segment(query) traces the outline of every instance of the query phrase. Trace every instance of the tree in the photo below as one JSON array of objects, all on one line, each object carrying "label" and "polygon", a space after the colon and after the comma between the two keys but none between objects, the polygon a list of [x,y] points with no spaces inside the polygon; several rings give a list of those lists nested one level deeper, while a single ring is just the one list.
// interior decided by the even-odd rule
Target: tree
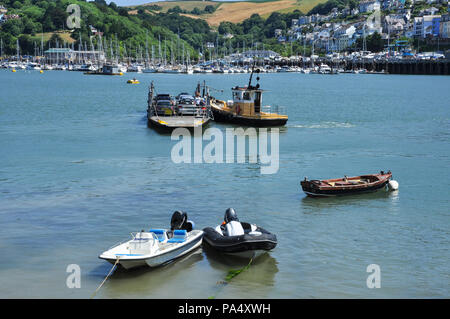
[{"label": "tree", "polygon": [[[367,50],[371,51],[372,52],[379,52],[383,50],[384,48],[384,41],[381,37],[381,35],[377,32],[375,32],[375,33],[366,37],[366,42]],[[358,38],[356,45],[359,49],[363,47],[363,38]]]},{"label": "tree", "polygon": [[225,22],[221,22],[218,28],[218,30],[219,34],[223,34],[223,35],[228,33],[231,34],[233,33],[232,29],[232,25],[234,25],[230,22],[224,21]]},{"label": "tree", "polygon": [[18,36],[23,33],[24,28],[22,19],[10,19],[6,21],[2,26],[3,31],[17,37]]},{"label": "tree", "polygon": [[215,7],[212,5],[207,5],[206,7],[205,5],[204,11],[207,13],[213,13],[215,11]]},{"label": "tree", "polygon": [[169,9],[167,12],[170,13],[181,13],[183,12],[181,8],[180,9],[180,5],[179,7],[178,5],[174,7]]},{"label": "tree", "polygon": [[118,7],[116,3],[115,2],[111,2],[109,5],[110,8],[117,12],[118,11]]},{"label": "tree", "polygon": [[56,47],[57,43],[60,47],[62,45],[64,41],[57,33],[53,33],[51,37],[47,42],[48,43],[50,43],[50,45]]},{"label": "tree", "polygon": [[367,47],[370,51],[375,52],[379,52],[383,50],[384,48],[384,41],[381,37],[381,35],[377,32],[376,32],[370,36],[369,37],[367,44]]},{"label": "tree", "polygon": [[128,10],[122,7],[119,7],[118,11],[119,15],[126,17],[128,17]]},{"label": "tree", "polygon": [[201,10],[197,7],[195,7],[191,12],[191,13],[196,15],[200,15],[202,14]]}]

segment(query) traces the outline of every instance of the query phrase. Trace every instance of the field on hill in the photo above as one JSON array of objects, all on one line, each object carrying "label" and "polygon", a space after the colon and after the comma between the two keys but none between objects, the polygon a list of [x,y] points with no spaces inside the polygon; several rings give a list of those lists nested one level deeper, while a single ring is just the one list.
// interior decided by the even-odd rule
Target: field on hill
[{"label": "field on hill", "polygon": [[212,5],[217,8],[217,7],[221,5],[222,2],[214,1],[157,1],[159,2],[154,2],[143,5],[144,6],[158,5],[158,6],[162,7],[162,12],[166,12],[170,9],[176,6],[178,6],[182,9],[189,11],[191,11],[196,7],[202,10],[208,5]]},{"label": "field on hill", "polygon": [[[71,32],[67,31],[56,31],[54,32],[36,33],[34,37],[35,38],[39,41],[40,41],[42,37],[45,43],[46,42],[51,38],[53,34],[57,34],[62,40],[70,44],[75,41],[71,36]],[[43,38],[42,36],[43,34]]]},{"label": "field on hill", "polygon": [[171,8],[178,6],[184,10],[191,11],[196,7],[203,9],[208,5],[212,5],[216,7],[216,11],[211,14],[193,15],[195,14],[182,14],[184,15],[193,18],[206,20],[211,26],[218,26],[220,22],[227,21],[235,23],[239,23],[248,18],[253,14],[256,13],[265,18],[275,11],[285,13],[293,11],[297,9],[305,13],[306,13],[319,3],[327,2],[324,0],[270,0],[260,1],[235,1],[231,2],[209,1],[171,1],[153,2],[146,5],[157,5],[162,7],[162,12],[166,12]]}]

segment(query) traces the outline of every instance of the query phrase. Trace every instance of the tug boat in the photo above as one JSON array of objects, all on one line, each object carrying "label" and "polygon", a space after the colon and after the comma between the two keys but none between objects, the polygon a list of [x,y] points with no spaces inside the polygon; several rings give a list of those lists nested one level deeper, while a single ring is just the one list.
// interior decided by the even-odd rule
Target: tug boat
[{"label": "tug boat", "polygon": [[[248,85],[243,87],[237,86],[231,89],[233,100],[228,102],[223,101],[212,98],[210,102],[211,108],[215,121],[230,123],[255,127],[281,126],[287,124],[288,116],[281,113],[284,113],[281,107],[262,106],[262,93],[265,91],[261,89],[259,83],[254,86],[251,84],[253,73],[260,73],[259,68],[255,71],[253,66]],[[259,76],[255,79],[259,81]]]},{"label": "tug boat", "polygon": [[121,243],[100,254],[99,258],[107,261],[113,264],[118,264],[127,269],[145,266],[154,267],[167,263],[187,254],[200,246],[202,242],[203,234],[203,230],[194,230],[194,223],[188,220],[185,212],[176,211],[172,216],[170,230],[162,229],[150,229],[148,232],[143,230],[136,233],[132,233],[132,239],[123,243]]},{"label": "tug boat", "polygon": [[331,179],[323,180],[308,180],[306,176],[300,183],[303,190],[307,196],[314,197],[323,197],[356,194],[373,191],[380,189],[387,186],[392,190],[396,190],[398,187],[398,182],[391,180],[392,174],[390,171],[386,172],[382,171],[377,174],[360,175],[360,176]]},{"label": "tug boat", "polygon": [[214,228],[210,227],[203,228],[204,236],[204,242],[219,252],[245,258],[255,258],[275,248],[277,244],[277,239],[275,235],[262,228],[255,225],[244,222],[240,222],[233,208],[228,208],[225,213],[224,222]]}]

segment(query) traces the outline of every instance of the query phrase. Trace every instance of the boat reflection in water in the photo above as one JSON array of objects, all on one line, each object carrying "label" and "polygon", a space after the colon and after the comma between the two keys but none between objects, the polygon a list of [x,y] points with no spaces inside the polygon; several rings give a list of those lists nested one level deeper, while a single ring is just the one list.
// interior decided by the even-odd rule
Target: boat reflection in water
[{"label": "boat reflection in water", "polygon": [[[275,282],[275,275],[279,272],[277,260],[269,254],[264,254],[254,260],[250,260],[223,254],[218,252],[211,247],[204,245],[202,249],[209,265],[216,273],[217,282],[215,282],[214,290],[212,293],[217,298],[221,298],[225,295],[232,296],[235,289],[240,290],[240,297],[245,298],[270,298]],[[243,270],[236,276],[227,280],[229,273],[238,270]],[[225,284],[232,282],[232,285]]]}]

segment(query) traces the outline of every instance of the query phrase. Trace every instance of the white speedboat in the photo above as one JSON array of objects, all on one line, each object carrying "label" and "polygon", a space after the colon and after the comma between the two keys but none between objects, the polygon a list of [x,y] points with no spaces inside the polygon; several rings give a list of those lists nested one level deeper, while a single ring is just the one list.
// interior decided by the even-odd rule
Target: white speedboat
[{"label": "white speedboat", "polygon": [[128,65],[127,72],[133,72],[142,73],[142,69],[143,69],[141,65],[134,64],[129,66]]},{"label": "white speedboat", "polygon": [[41,70],[41,66],[38,64],[34,62],[31,62],[27,64],[26,69],[27,70]]},{"label": "white speedboat", "polygon": [[193,230],[193,222],[187,220],[187,214],[177,211],[172,215],[171,230],[161,229],[151,229],[148,231],[143,231],[136,233],[132,233],[132,239],[117,245],[102,253],[99,257],[113,264],[119,264],[126,269],[144,266],[155,267],[174,260],[194,250],[202,244],[203,230]]},{"label": "white speedboat", "polygon": [[319,73],[322,74],[330,74],[332,71],[331,67],[330,67],[326,64],[321,64],[319,68]]}]

